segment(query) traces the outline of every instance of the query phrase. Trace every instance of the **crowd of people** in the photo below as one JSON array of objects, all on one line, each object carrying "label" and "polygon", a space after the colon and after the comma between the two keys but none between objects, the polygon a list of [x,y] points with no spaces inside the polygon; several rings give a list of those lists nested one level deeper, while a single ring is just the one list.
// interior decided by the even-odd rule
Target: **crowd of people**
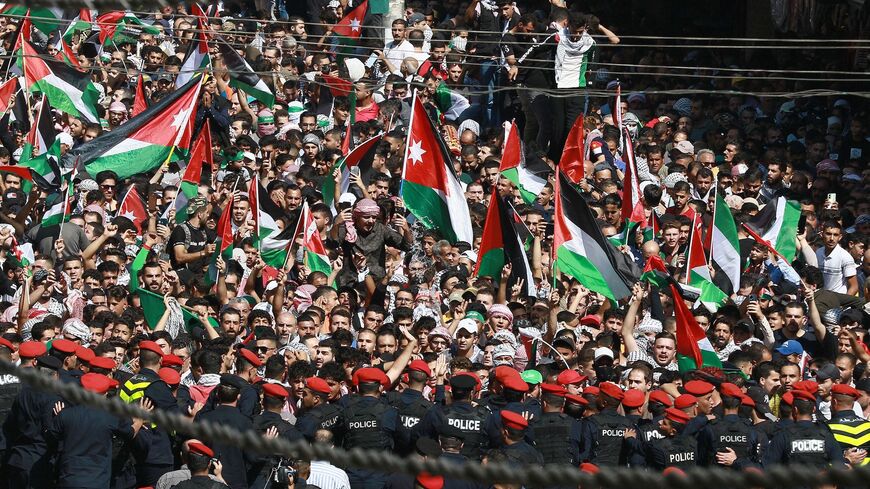
[{"label": "crowd of people", "polygon": [[[617,466],[677,472],[696,466],[756,471],[783,464],[828,468],[860,467],[870,461],[869,280],[868,103],[857,96],[780,98],[726,93],[722,80],[668,78],[669,53],[618,51],[620,31],[564,2],[485,0],[405,3],[404,12],[390,12],[388,1],[311,0],[304,2],[254,2],[235,10],[166,8],[120,26],[129,34],[105,43],[99,25],[62,38],[65,24],[43,33],[38,11],[0,16],[7,79],[14,79],[22,25],[34,15],[30,44],[90,75],[98,90],[97,121],[50,106],[26,86],[6,109],[0,157],[0,359],[123,402],[275,438],[472,464],[561,465],[567,470],[604,471]],[[0,485],[11,488],[229,488],[308,487],[313,489],[454,488],[483,485],[428,474],[404,475],[313,460],[263,456],[241,447],[199,440],[142,419],[125,419],[29,386],[11,374],[0,377]],[[126,167],[87,173],[87,163],[60,157],[55,183],[20,170],[39,156],[31,134],[47,110],[63,155],[137,123],[137,104],[151,107],[174,94],[180,70],[203,32],[211,57],[192,122],[194,141],[209,133],[211,155],[186,150],[131,177]],[[407,141],[415,100],[422,103],[464,194],[473,241],[454,240],[402,199],[403,170],[415,156]],[[582,129],[574,185],[592,214],[586,236],[604,236],[610,263],[619,255],[635,273],[621,294],[584,275],[554,267],[564,231],[559,180],[577,128]],[[730,283],[711,253],[717,200],[723,200],[736,228],[739,283]],[[507,256],[499,273],[481,273],[484,229],[515,229],[524,259]],[[214,44],[219,37],[234,46],[273,97],[270,104],[240,85],[225,53]],[[765,213],[782,222],[786,200],[800,215],[799,225],[772,243],[746,226]],[[691,295],[695,257],[724,296],[715,305]],[[512,130],[522,142],[520,171],[508,176],[503,163]],[[276,263],[262,235],[267,220],[288,242]],[[641,227],[621,212],[636,179]],[[785,88],[783,80],[732,80],[736,88]],[[350,151],[376,136],[381,139],[350,169]],[[58,223],[49,219],[56,196],[70,199]],[[633,61],[654,70],[633,75],[619,64]],[[190,192],[190,165],[203,166]],[[495,205],[508,210],[508,221],[488,212]],[[704,334],[686,342],[687,323]],[[492,481],[490,487],[519,488],[513,481]],[[693,242],[706,243],[700,255],[690,253]],[[76,20],[109,18],[82,12]],[[139,210],[126,200],[140,195]]]}]

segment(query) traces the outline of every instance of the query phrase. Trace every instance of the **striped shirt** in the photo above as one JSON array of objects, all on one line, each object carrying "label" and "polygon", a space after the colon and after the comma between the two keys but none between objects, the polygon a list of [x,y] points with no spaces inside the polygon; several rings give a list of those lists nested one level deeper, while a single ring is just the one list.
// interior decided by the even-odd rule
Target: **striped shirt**
[{"label": "striped shirt", "polygon": [[325,461],[312,461],[310,465],[310,474],[306,481],[307,484],[316,486],[322,489],[350,489],[350,485],[348,477],[345,471]]}]

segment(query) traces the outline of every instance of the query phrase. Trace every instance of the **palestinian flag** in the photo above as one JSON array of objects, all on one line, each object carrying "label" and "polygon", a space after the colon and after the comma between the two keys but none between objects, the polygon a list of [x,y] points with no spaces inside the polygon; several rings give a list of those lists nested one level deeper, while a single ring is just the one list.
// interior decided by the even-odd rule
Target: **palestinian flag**
[{"label": "palestinian flag", "polygon": [[71,177],[68,181],[65,177],[65,187],[58,193],[52,194],[51,198],[46,200],[47,209],[43,217],[41,224],[42,228],[58,225],[69,221],[71,212],[71,206],[74,194],[74,186]]},{"label": "palestinian flag", "polygon": [[646,228],[647,222],[642,196],[639,186],[639,181],[637,167],[633,145],[627,128],[623,128],[622,133],[625,150],[623,153],[626,166],[624,176],[622,202],[622,217],[625,221],[625,230],[626,240],[625,244],[635,244],[629,238],[634,235],[634,231],[637,227]]},{"label": "palestinian flag", "polygon": [[614,108],[612,112],[615,125],[616,125],[623,137],[623,147],[625,147],[626,141],[630,141],[630,135],[623,131],[623,118],[621,102],[621,84],[617,80],[616,88],[616,92]]},{"label": "palestinian flag", "polygon": [[765,205],[745,226],[756,240],[765,244],[783,258],[789,264],[796,256],[797,225],[801,215],[799,202],[789,200],[781,196]]},{"label": "palestinian flag", "polygon": [[640,272],[630,257],[619,251],[605,238],[585,200],[572,185],[568,176],[559,171],[556,192],[554,249],[555,253],[554,266],[558,271],[576,279],[586,287],[616,301],[631,295],[631,285],[640,277]]},{"label": "palestinian flag", "polygon": [[234,246],[234,236],[231,216],[234,203],[234,194],[231,193],[229,200],[226,206],[223,210],[219,219],[216,230],[217,234],[216,249],[209,266],[207,278],[210,283],[216,283],[218,275],[217,270],[217,258],[220,257],[227,263],[232,257]]},{"label": "palestinian flag", "polygon": [[[166,307],[163,296],[140,287],[136,292],[139,297],[145,321],[151,331],[156,327],[166,310]],[[185,307],[181,306],[184,323],[186,325],[197,324],[201,321],[195,314]]]},{"label": "palestinian flag", "polygon": [[438,86],[435,93],[433,101],[438,109],[443,115],[446,120],[453,121],[457,119],[464,111],[471,106],[467,98],[450,88],[443,80]]},{"label": "palestinian flag", "polygon": [[142,235],[142,228],[148,218],[148,213],[142,198],[135,189],[135,186],[131,186],[122,200],[118,210],[117,216],[126,218],[131,220],[136,227],[139,235]]},{"label": "palestinian flag", "polygon": [[[210,65],[209,49],[205,33],[206,27],[203,16],[197,14],[197,23],[198,27],[194,41],[189,44],[188,50],[183,61],[176,78],[176,87],[179,88],[185,84],[193,77],[195,73],[200,73],[206,71]],[[193,13],[203,14],[198,5],[194,4],[192,8]]]},{"label": "palestinian flag", "polygon": [[332,266],[317,228],[316,223],[308,205],[306,201],[303,207],[299,223],[303,234],[302,244],[304,255],[304,263],[310,272],[321,272],[327,275],[331,274],[332,270]]},{"label": "palestinian flag", "polygon": [[713,221],[711,249],[711,261],[718,267],[717,279],[721,276],[726,277],[731,286],[731,292],[736,291],[739,287],[741,264],[739,240],[737,229],[732,213],[719,192],[717,192],[713,214]]},{"label": "palestinian flag", "polygon": [[539,158],[534,158],[530,161],[526,161],[524,149],[515,120],[512,121],[507,131],[504,144],[501,163],[499,170],[503,176],[512,182],[519,190],[523,200],[527,204],[533,204],[547,183],[547,177],[551,170],[547,164]]},{"label": "palestinian flag", "polygon": [[667,276],[670,276],[662,258],[658,255],[651,255],[647,260],[644,266],[640,279],[660,288],[665,288],[668,284]]},{"label": "palestinian flag", "polygon": [[114,11],[100,15],[96,20],[99,30],[99,43],[104,46],[108,46],[113,45],[117,46],[124,43],[136,44],[140,34],[145,33],[156,35],[160,33],[159,29],[153,26],[143,23],[133,12]]},{"label": "palestinian flag", "polygon": [[95,109],[100,95],[90,78],[89,74],[80,72],[65,63],[41,54],[27,40],[22,40],[22,61],[27,90],[31,93],[42,93],[46,95],[52,107],[89,122],[98,122],[99,118]]},{"label": "palestinian flag", "polygon": [[31,23],[42,32],[47,35],[58,29],[64,23],[63,16],[63,9],[59,8],[37,7],[30,7],[18,4],[4,4],[0,10],[0,15],[22,18],[29,17]]},{"label": "palestinian flag", "polygon": [[708,367],[722,368],[721,362],[705,333],[682,298],[680,291],[675,284],[671,284],[671,292],[674,304],[674,311],[676,322],[676,343],[677,357],[679,370],[683,372]]},{"label": "palestinian flag", "polygon": [[275,97],[272,91],[269,87],[251,67],[246,60],[239,55],[237,51],[224,40],[218,37],[217,42],[218,48],[230,77],[229,85],[233,87],[237,88],[252,96],[270,109],[275,103]]},{"label": "palestinian flag", "polygon": [[412,214],[429,229],[436,229],[444,238],[453,243],[461,241],[471,244],[474,239],[469,211],[462,187],[453,170],[452,157],[415,93],[413,100],[407,139],[401,191],[403,201]]},{"label": "palestinian flag", "polygon": [[565,142],[562,156],[559,163],[559,169],[566,174],[569,180],[573,183],[578,183],[584,178],[585,172],[584,166],[585,158],[585,145],[584,116],[581,114],[576,120],[569,133]]},{"label": "palestinian flag", "polygon": [[[351,185],[350,178],[350,169],[355,167],[359,168],[360,174],[365,178],[371,172],[372,164],[376,150],[384,135],[381,133],[359,144],[344,157],[337,160],[331,171],[323,180],[321,191],[323,196],[323,202],[332,208],[338,196],[347,192]],[[332,176],[336,169],[341,170],[341,186],[336,190],[335,180]]]},{"label": "palestinian flag", "polygon": [[32,182],[34,178],[33,173],[31,169],[23,166],[15,165],[0,165],[0,174],[10,173],[15,175],[24,180]]},{"label": "palestinian flag", "polygon": [[353,90],[353,84],[351,81],[332,75],[322,75],[321,78],[322,83],[328,88],[333,97],[345,97],[350,95]]},{"label": "palestinian flag", "polygon": [[189,219],[187,208],[188,202],[199,194],[199,185],[201,184],[203,175],[203,162],[212,164],[212,155],[210,139],[210,126],[207,119],[188,158],[188,163],[179,186],[173,206],[175,210],[175,222],[179,224]]},{"label": "palestinian flag", "polygon": [[136,174],[149,172],[163,164],[169,157],[174,146],[178,144],[188,124],[189,119],[194,118],[201,86],[199,76],[180,89],[176,90],[121,126],[75,148],[66,154],[70,157],[79,159],[89,173],[95,175],[102,170],[114,170],[120,179],[124,179]]},{"label": "palestinian flag", "polygon": [[61,150],[51,113],[51,109],[45,95],[43,95],[38,113],[36,122],[28,133],[23,148],[19,165],[31,169],[34,177],[34,181],[41,189],[56,190],[60,184],[61,178],[61,171],[59,165]]},{"label": "palestinian flag", "polygon": [[693,228],[689,240],[686,275],[688,280],[688,284],[701,290],[699,300],[710,312],[716,312],[721,305],[728,299],[727,295],[713,283],[707,261],[702,244],[700,219],[696,216],[693,222]]},{"label": "palestinian flag", "polygon": [[83,32],[89,32],[92,30],[93,22],[93,16],[90,9],[80,9],[78,15],[72,19],[66,28],[61,38],[67,45],[74,43],[74,38],[79,34]]},{"label": "palestinian flag", "polygon": [[77,70],[82,68],[75,54],[72,49],[62,37],[56,45],[57,52],[55,56],[56,59],[69,65],[77,69]]},{"label": "palestinian flag", "polygon": [[0,115],[5,114],[10,108],[19,91],[18,79],[14,77],[0,85]]},{"label": "palestinian flag", "polygon": [[511,275],[508,286],[512,286],[521,279],[525,281],[526,294],[534,296],[535,284],[531,269],[521,236],[515,231],[514,222],[514,211],[498,194],[498,190],[494,186],[487,213],[478,258],[474,274],[478,276],[485,276],[493,278],[497,283],[500,279],[501,274],[506,265],[511,264]]},{"label": "palestinian flag", "polygon": [[363,25],[368,9],[368,0],[365,0],[350,11],[337,23],[333,27],[332,31],[341,38],[341,44],[348,45],[356,44],[362,34]]},{"label": "palestinian flag", "polygon": [[12,256],[7,257],[20,267],[25,268],[35,262],[35,255],[32,243],[19,244],[16,238],[12,235]]},{"label": "palestinian flag", "polygon": [[138,115],[146,110],[148,105],[143,83],[143,76],[144,75],[140,74],[137,79],[134,103],[132,109],[132,118]]},{"label": "palestinian flag", "polygon": [[[289,249],[293,242],[293,228],[286,223],[284,211],[273,201],[264,187],[260,185],[258,178],[253,178],[248,193],[252,212],[256,225],[256,245],[260,251],[261,257],[267,265],[277,268],[282,268],[286,262]],[[279,226],[279,222],[283,224],[283,228]]]}]

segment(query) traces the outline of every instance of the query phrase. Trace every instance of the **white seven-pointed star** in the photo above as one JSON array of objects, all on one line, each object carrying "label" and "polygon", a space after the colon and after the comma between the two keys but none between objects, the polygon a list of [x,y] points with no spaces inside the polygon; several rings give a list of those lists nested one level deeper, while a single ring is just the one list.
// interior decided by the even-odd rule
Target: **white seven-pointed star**
[{"label": "white seven-pointed star", "polygon": [[188,116],[191,111],[190,109],[183,109],[173,116],[173,121],[170,127],[177,128],[181,128],[182,124],[184,124]]},{"label": "white seven-pointed star", "polygon": [[136,221],[136,217],[134,213],[133,212],[128,210],[128,211],[121,216],[129,219],[134,222]]},{"label": "white seven-pointed star", "polygon": [[357,18],[353,18],[355,19],[352,19],[350,25],[352,32],[355,32],[360,30],[360,22]]},{"label": "white seven-pointed star", "polygon": [[422,162],[422,157],[427,151],[422,148],[422,142],[418,140],[419,141],[413,141],[409,149],[409,160],[416,165],[417,163]]}]

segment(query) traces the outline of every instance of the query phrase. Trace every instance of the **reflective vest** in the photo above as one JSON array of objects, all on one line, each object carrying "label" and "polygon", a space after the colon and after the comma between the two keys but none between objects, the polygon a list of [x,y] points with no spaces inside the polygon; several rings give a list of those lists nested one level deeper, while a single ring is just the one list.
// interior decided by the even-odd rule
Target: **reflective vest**
[{"label": "reflective vest", "polygon": [[[870,450],[870,422],[859,417],[850,412],[843,412],[833,413],[833,419],[827,424],[836,440],[844,450],[855,447]],[[860,465],[865,465],[870,464],[870,457],[866,457]]]},{"label": "reflective vest", "polygon": [[138,401],[144,397],[145,391],[150,385],[159,379],[153,376],[139,373],[133,376],[124,383],[121,387],[119,394],[120,399],[124,402],[130,404]]}]

